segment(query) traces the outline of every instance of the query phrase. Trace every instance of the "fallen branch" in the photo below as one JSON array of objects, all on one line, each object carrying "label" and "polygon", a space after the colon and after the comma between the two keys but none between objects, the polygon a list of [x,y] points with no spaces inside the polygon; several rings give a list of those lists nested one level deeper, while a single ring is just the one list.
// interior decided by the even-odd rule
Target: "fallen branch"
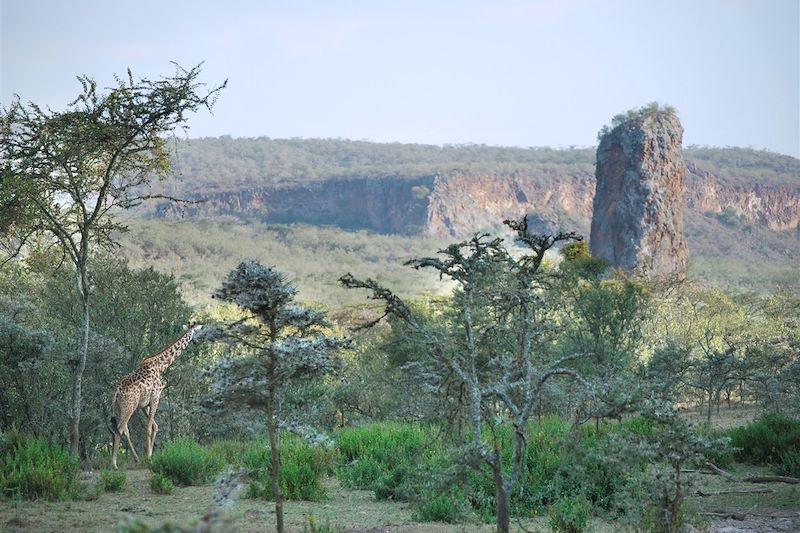
[{"label": "fallen branch", "polygon": [[772,519],[781,518],[792,518],[796,516],[800,516],[800,513],[795,512],[783,513],[758,513],[750,511],[741,511],[733,510],[729,511],[721,510],[716,510],[702,513],[704,515],[716,518],[726,519],[745,520],[747,516],[751,516],[761,518],[768,518]]},{"label": "fallen branch", "polygon": [[[706,466],[714,473],[722,476],[728,480],[731,481],[747,483],[767,483],[776,482],[792,484],[800,484],[800,478],[797,478],[785,476],[751,476],[743,478],[737,478],[710,462],[706,462]],[[706,473],[701,471],[697,472]]]},{"label": "fallen branch", "polygon": [[727,519],[732,519],[736,520],[741,521],[745,520],[748,513],[728,512],[705,512],[704,515],[709,516],[714,518]]},{"label": "fallen branch", "polygon": [[800,484],[800,478],[789,477],[785,476],[751,476],[739,480],[743,482],[754,483],[767,483],[776,482],[792,484]]},{"label": "fallen branch", "polygon": [[750,494],[771,493],[775,491],[772,489],[750,489],[748,490],[731,490],[711,492],[702,492],[701,490],[697,490],[695,494],[696,496],[705,497],[721,495],[734,494]]},{"label": "fallen branch", "polygon": [[713,475],[720,475],[716,472],[708,470],[690,469],[681,469],[681,473],[692,473],[696,474]]},{"label": "fallen branch", "polygon": [[712,463],[707,461],[706,466],[710,468],[713,472],[731,481],[737,481],[735,477],[729,473],[723,470]]}]

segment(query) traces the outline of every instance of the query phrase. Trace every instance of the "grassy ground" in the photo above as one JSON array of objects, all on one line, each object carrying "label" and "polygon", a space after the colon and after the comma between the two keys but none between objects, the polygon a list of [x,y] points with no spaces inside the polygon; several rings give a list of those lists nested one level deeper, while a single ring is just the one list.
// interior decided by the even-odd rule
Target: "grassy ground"
[{"label": "grassy ground", "polygon": [[[188,526],[213,509],[211,486],[177,488],[172,495],[155,495],[149,488],[150,470],[132,469],[128,471],[128,483],[122,492],[101,494],[95,499],[66,502],[2,502],[0,509],[0,530],[49,532],[66,531],[110,531],[132,516],[151,526],[169,522]],[[412,533],[484,532],[494,531],[492,524],[473,524],[457,525],[413,522],[408,504],[391,502],[377,502],[370,491],[344,490],[335,479],[326,479],[329,498],[321,502],[287,502],[285,511],[287,531],[303,531],[311,515],[318,525],[330,525],[334,531]],[[718,476],[699,475],[695,489],[705,494],[725,491],[763,489],[773,491],[768,493],[728,494],[702,497],[695,495],[688,497],[688,507],[711,524],[711,531],[720,531],[729,520],[707,517],[706,513],[749,513],[747,521],[734,520],[731,527],[751,525],[754,531],[770,531],[773,525],[787,524],[800,529],[800,486],[776,483],[754,484],[728,482]],[[274,531],[274,504],[262,500],[240,499],[228,516],[231,525],[241,532]],[[543,517],[512,524],[515,531],[548,531],[547,520]],[[737,477],[767,473],[766,469],[737,464],[730,472]],[[590,529],[596,533],[619,531],[620,525],[595,518]],[[98,478],[97,472],[87,472],[82,475],[91,495]]]},{"label": "grassy ground", "polygon": [[[177,488],[172,495],[156,495],[149,488],[150,470],[132,469],[127,472],[128,483],[122,492],[101,494],[91,501],[57,502],[4,502],[0,509],[0,530],[48,532],[69,531],[102,532],[113,530],[116,525],[132,516],[151,526],[169,522],[188,526],[213,509],[211,486]],[[330,525],[334,531],[377,531],[434,533],[494,531],[491,524],[455,525],[413,522],[408,504],[382,501],[377,503],[371,491],[343,490],[335,479],[330,478],[325,481],[329,491],[328,500],[320,502],[287,502],[285,506],[285,520],[288,531],[303,531],[311,515],[319,526]],[[262,500],[240,499],[230,513],[229,517],[238,532],[261,532],[275,530],[274,503]],[[540,519],[523,523],[526,529],[546,529],[546,520]],[[84,473],[88,485],[93,487],[97,480],[97,473]],[[597,521],[598,532],[614,530]],[[515,530],[521,530],[517,524]]]},{"label": "grassy ground", "polygon": [[[149,487],[150,471],[143,468],[132,468],[127,471],[128,483],[121,492],[95,494],[99,476],[97,471],[84,472],[82,476],[88,498],[70,502],[20,501],[0,500],[0,531],[18,532],[113,531],[117,525],[133,517],[151,526],[170,522],[184,526],[191,525],[215,508],[212,502],[213,486],[177,488],[172,495],[155,495]],[[800,486],[781,483],[754,484],[728,481],[717,475],[694,474],[695,483],[687,500],[687,508],[712,531],[742,532],[749,531],[800,531]],[[333,531],[410,533],[489,532],[494,530],[493,524],[469,524],[457,525],[413,522],[411,506],[404,503],[376,501],[371,491],[345,490],[333,477],[325,480],[329,498],[320,502],[286,502],[285,509],[287,531],[303,531],[312,515],[317,525],[331,527]],[[226,516],[231,526],[242,532],[274,531],[274,503],[262,500],[240,499]],[[756,417],[757,411],[747,406],[713,412],[712,422],[715,427],[724,428],[741,425]],[[513,531],[549,531],[546,517],[511,523]],[[737,464],[727,470],[736,478],[771,474],[768,468]],[[601,533],[624,530],[620,524],[594,518],[590,531]],[[697,422],[705,422],[703,411],[688,411],[686,416]],[[727,518],[719,515],[744,513],[747,517]]]}]

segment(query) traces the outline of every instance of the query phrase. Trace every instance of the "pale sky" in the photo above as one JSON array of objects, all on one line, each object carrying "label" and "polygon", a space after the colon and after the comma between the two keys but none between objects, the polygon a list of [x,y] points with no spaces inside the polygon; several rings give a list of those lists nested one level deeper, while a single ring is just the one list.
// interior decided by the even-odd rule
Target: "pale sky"
[{"label": "pale sky", "polygon": [[12,95],[60,110],[81,90],[74,76],[87,73],[104,85],[130,67],[136,77],[172,74],[171,60],[188,67],[205,60],[202,78],[210,84],[230,80],[213,113],[191,117],[189,136],[327,137],[441,144],[482,143],[496,145],[565,147],[595,145],[597,131],[617,113],[655,101],[676,107],[685,129],[684,145],[749,146],[800,157],[800,0],[662,0],[310,1],[223,1],[1,0],[2,104],[7,105]]}]

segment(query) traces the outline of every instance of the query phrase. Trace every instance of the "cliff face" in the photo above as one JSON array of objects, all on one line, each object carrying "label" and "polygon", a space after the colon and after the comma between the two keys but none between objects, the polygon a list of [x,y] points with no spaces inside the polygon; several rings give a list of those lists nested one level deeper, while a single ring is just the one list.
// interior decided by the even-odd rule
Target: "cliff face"
[{"label": "cliff face", "polygon": [[[535,175],[458,174],[447,176],[427,176],[415,178],[348,178],[295,186],[263,187],[204,195],[202,203],[186,205],[184,211],[187,216],[226,217],[275,223],[304,223],[336,226],[353,230],[364,229],[389,234],[447,236],[463,236],[475,231],[497,229],[503,219],[531,215],[535,231],[543,232],[564,230],[588,233],[592,216],[595,180],[589,171],[578,169],[571,172]],[[689,160],[687,166],[685,204],[688,211],[700,216],[732,213],[746,221],[780,232],[795,231],[800,223],[800,186],[728,185],[716,175],[700,170]],[[161,204],[151,213],[157,216],[174,216],[180,212],[174,204]]]},{"label": "cliff face", "polygon": [[[284,177],[278,182],[269,177],[274,165],[244,165],[239,154],[206,161],[189,158],[181,163],[184,178],[167,182],[174,188],[162,192],[183,198],[202,199],[203,203],[186,205],[186,215],[204,217],[229,217],[273,223],[307,223],[395,234],[461,237],[476,231],[499,229],[502,219],[530,215],[536,232],[563,230],[589,234],[595,193],[594,154],[588,150],[557,152],[466,147],[464,151],[486,150],[486,162],[460,162],[451,154],[454,161],[440,169],[397,168],[398,172],[378,175],[384,167],[376,163],[364,170],[372,173],[364,177],[355,170],[322,179],[324,170],[313,167],[299,171],[296,178]],[[784,240],[794,250],[800,213],[800,163],[796,159],[746,150],[694,149],[684,151],[687,165],[685,201],[687,231],[692,246],[710,244],[720,229],[727,233],[720,238],[741,242],[732,235],[752,224]],[[162,204],[142,213],[159,216],[179,213],[172,204]],[[198,140],[197,156],[213,150]],[[338,145],[323,153],[335,153],[342,148]],[[409,159],[420,157],[417,146]],[[541,154],[550,159],[532,161]],[[231,141],[228,148],[235,149],[237,141]],[[373,144],[375,153],[385,148]],[[435,155],[446,150],[433,147]],[[306,172],[315,179],[304,178]],[[774,247],[784,246],[776,241]]]},{"label": "cliff face", "polygon": [[748,185],[727,185],[716,176],[699,168],[691,161],[687,161],[687,192],[685,198],[687,208],[704,214],[730,213],[751,223],[765,226],[774,231],[781,232],[796,230],[800,224],[800,191],[797,186],[764,186],[758,183]]},{"label": "cliff face", "polygon": [[674,112],[656,111],[638,115],[623,122],[604,135],[597,150],[596,185],[590,242],[593,254],[606,259],[614,267],[656,276],[677,274],[683,276],[688,262],[688,253],[683,224],[683,201],[686,169],[682,154],[682,127]]}]

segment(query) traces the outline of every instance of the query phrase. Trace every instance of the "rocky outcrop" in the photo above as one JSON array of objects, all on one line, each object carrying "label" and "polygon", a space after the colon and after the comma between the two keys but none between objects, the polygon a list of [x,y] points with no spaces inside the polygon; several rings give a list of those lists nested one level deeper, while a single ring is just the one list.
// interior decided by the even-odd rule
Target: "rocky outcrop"
[{"label": "rocky outcrop", "polygon": [[656,109],[636,113],[620,121],[614,128],[603,135],[597,150],[596,181],[590,242],[593,255],[606,259],[614,267],[651,276],[685,275],[688,259],[688,250],[684,235],[683,214],[686,167],[682,155],[682,127],[675,113]]}]

